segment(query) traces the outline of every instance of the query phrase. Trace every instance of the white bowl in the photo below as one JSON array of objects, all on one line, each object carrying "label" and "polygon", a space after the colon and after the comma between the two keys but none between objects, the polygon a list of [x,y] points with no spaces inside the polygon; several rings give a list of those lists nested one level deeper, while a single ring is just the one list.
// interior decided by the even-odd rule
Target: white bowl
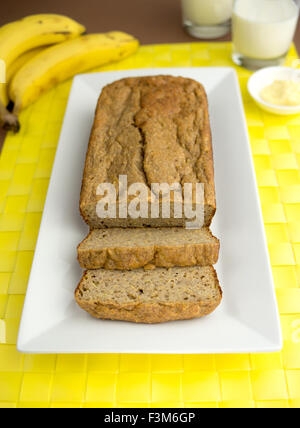
[{"label": "white bowl", "polygon": [[291,115],[300,114],[300,106],[280,106],[269,103],[263,100],[260,95],[262,89],[267,86],[271,84],[276,80],[284,80],[293,79],[296,77],[300,78],[300,73],[295,69],[287,67],[278,67],[270,67],[262,69],[254,73],[251,77],[248,82],[248,90],[251,96],[257,104],[264,110],[271,113],[279,115]]}]

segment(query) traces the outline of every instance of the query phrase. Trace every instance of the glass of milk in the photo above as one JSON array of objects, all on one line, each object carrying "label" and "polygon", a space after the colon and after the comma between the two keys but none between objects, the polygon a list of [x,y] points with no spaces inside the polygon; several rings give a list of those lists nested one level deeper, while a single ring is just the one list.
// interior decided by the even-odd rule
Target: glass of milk
[{"label": "glass of milk", "polygon": [[182,0],[183,20],[183,24],[187,32],[194,37],[208,39],[222,37],[230,31],[231,25],[231,19],[234,0]]},{"label": "glass of milk", "polygon": [[233,61],[237,64],[253,70],[269,66],[280,65],[283,63],[291,45],[295,32],[299,15],[299,11],[298,0],[235,0],[232,19],[233,35]]}]

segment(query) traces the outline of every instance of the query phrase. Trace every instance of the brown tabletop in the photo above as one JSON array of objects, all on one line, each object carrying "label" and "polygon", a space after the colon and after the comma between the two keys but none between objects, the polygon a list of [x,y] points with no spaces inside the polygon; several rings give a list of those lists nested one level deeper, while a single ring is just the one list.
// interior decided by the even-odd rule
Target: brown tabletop
[{"label": "brown tabletop", "polygon": [[[181,23],[181,0],[64,0],[16,0],[9,2],[6,1],[1,9],[0,20],[0,25],[20,18],[27,15],[38,13],[56,13],[68,15],[86,25],[88,32],[103,32],[113,30],[122,30],[130,33],[134,35],[144,44],[189,42],[195,40],[184,32]],[[300,25],[298,25],[295,41],[297,47],[300,51]],[[0,147],[5,135],[3,131],[0,131]],[[230,37],[219,39],[220,40],[229,40]]]}]

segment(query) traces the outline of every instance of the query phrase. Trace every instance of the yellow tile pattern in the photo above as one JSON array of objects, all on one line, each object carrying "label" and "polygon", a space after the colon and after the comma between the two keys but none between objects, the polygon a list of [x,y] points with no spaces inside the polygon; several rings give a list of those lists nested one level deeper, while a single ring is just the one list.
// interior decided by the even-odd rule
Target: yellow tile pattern
[{"label": "yellow tile pattern", "polygon": [[[246,84],[250,75],[248,71],[236,67],[240,80],[270,253],[284,337],[284,348],[282,352],[268,355],[99,355],[20,355],[15,347],[20,317],[54,156],[71,82],[66,82],[40,98],[36,103],[21,114],[22,129],[18,135],[8,134],[0,159],[0,408],[52,407],[187,407],[256,408],[300,407],[300,149],[300,116],[283,118],[270,115],[258,109],[247,94]],[[194,43],[173,45],[143,46],[136,55],[120,63],[101,68],[103,71],[130,68],[172,66],[233,66],[230,59],[231,45],[226,43]],[[290,64],[297,56],[293,47],[286,62]]]}]

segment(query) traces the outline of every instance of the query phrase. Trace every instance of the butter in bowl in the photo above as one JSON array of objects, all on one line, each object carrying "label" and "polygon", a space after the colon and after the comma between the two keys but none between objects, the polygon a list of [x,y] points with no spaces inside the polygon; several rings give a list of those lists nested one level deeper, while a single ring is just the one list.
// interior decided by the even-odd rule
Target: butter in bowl
[{"label": "butter in bowl", "polygon": [[268,67],[255,72],[248,81],[248,90],[251,96],[259,107],[268,112],[279,115],[291,115],[300,114],[300,70],[287,67]]}]

